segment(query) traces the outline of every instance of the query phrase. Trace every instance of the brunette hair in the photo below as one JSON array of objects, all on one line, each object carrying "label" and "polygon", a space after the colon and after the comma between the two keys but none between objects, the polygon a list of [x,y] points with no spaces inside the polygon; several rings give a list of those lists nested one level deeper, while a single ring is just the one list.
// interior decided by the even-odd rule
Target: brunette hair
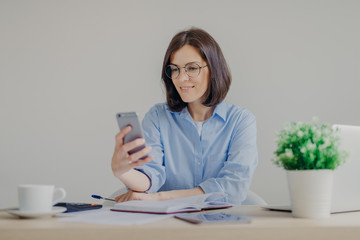
[{"label": "brunette hair", "polygon": [[226,96],[231,83],[231,74],[220,47],[211,35],[202,29],[192,28],[191,29],[182,31],[176,34],[172,39],[165,54],[162,72],[162,79],[166,88],[167,103],[171,111],[180,112],[188,103],[183,102],[174,85],[171,78],[166,75],[166,67],[170,64],[170,60],[173,53],[181,48],[185,45],[190,45],[194,47],[199,51],[201,56],[208,66],[210,81],[207,90],[204,95],[203,105],[210,107],[215,106],[222,102]]}]

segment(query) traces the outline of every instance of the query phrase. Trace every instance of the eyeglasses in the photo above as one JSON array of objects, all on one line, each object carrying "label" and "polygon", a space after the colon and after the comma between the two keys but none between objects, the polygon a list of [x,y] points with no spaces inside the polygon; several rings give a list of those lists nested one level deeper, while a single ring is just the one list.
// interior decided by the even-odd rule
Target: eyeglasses
[{"label": "eyeglasses", "polygon": [[184,66],[186,67],[179,67],[173,64],[168,65],[165,70],[166,75],[171,79],[175,79],[179,77],[181,68],[184,68],[185,72],[190,78],[194,78],[198,77],[201,71],[201,69],[207,67],[207,65],[203,66],[202,67],[195,63],[189,63]]}]

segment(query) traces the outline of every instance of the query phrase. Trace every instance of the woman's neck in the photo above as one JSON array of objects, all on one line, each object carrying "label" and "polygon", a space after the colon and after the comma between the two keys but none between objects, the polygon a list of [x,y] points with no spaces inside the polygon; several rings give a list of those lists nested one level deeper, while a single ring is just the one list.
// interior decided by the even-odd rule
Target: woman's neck
[{"label": "woman's neck", "polygon": [[188,106],[188,110],[194,121],[204,121],[208,119],[212,116],[214,108],[215,107],[207,107],[200,103],[189,103]]}]

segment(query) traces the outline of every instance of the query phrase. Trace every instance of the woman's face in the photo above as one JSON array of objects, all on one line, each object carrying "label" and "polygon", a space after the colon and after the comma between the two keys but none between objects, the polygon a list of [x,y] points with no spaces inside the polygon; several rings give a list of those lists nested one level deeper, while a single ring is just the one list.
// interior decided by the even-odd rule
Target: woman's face
[{"label": "woman's face", "polygon": [[182,100],[187,103],[202,103],[203,99],[202,98],[208,87],[209,81],[209,71],[208,67],[200,68],[200,74],[196,77],[189,77],[186,73],[184,68],[186,64],[195,63],[202,67],[208,64],[202,59],[202,58],[199,52],[195,47],[188,45],[184,45],[183,47],[176,51],[171,55],[170,64],[177,65],[180,69],[180,75],[176,78],[172,80]]}]

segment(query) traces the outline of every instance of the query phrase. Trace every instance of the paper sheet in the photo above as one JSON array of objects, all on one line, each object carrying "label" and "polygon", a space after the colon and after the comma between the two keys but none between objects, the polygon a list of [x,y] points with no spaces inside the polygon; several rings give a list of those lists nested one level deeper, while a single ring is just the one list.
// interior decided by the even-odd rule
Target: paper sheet
[{"label": "paper sheet", "polygon": [[75,222],[97,224],[122,225],[126,226],[133,225],[138,225],[153,222],[172,217],[174,215],[168,215],[166,214],[162,215],[154,214],[132,213],[118,212],[110,211],[110,207],[103,207],[102,209],[77,212],[67,213],[61,213],[56,215],[62,217],[57,219],[57,221],[62,222]]}]

